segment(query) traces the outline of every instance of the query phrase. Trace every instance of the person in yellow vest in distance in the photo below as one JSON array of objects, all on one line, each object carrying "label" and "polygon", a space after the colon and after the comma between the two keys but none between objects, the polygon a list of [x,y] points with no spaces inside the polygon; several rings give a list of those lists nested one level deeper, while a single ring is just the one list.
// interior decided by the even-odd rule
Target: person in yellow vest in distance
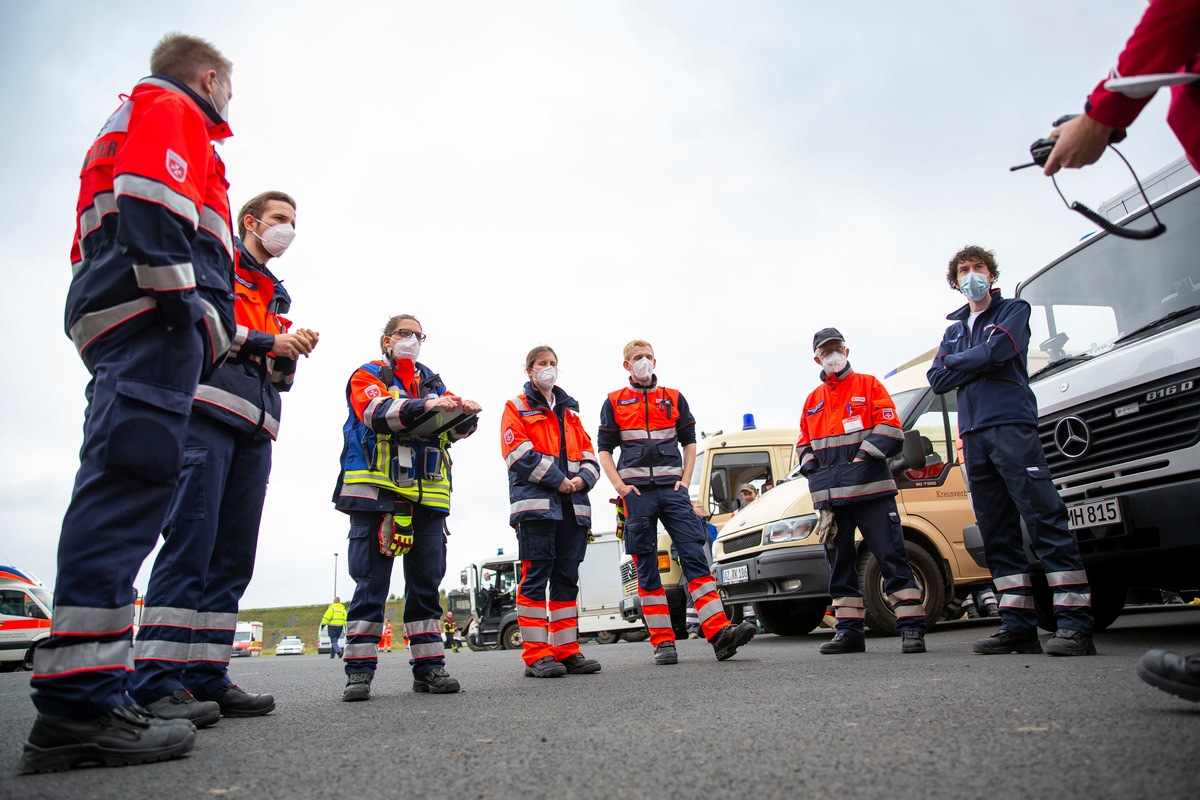
[{"label": "person in yellow vest in distance", "polygon": [[452,648],[454,652],[459,652],[460,646],[460,641],[456,638],[457,626],[452,614],[447,613],[443,620],[442,626],[445,639],[444,646]]},{"label": "person in yellow vest in distance", "polygon": [[330,658],[342,657],[342,650],[339,641],[345,628],[347,619],[347,608],[341,603],[340,597],[336,596],[326,610],[320,624],[327,629],[330,639]]}]

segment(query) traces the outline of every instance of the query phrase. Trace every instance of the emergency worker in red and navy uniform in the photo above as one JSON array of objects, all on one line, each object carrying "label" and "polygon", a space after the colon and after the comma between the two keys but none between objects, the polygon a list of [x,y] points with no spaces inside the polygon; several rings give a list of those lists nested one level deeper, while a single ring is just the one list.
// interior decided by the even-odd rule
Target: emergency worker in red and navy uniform
[{"label": "emergency worker in red and navy uniform", "polygon": [[887,460],[901,451],[904,438],[895,406],[888,392],[875,377],[853,371],[848,361],[849,350],[837,328],[825,328],[813,336],[814,361],[822,366],[821,384],[804,402],[797,450],[801,473],[807,477],[811,499],[819,515],[818,530],[827,531],[822,537],[831,574],[829,589],[836,617],[835,636],[819,648],[822,654],[841,654],[865,651],[865,610],[858,572],[858,556],[854,539],[855,529],[861,530],[865,544],[879,563],[886,591],[896,615],[904,653],[926,653],[924,638],[926,621],[920,593],[908,561],[895,498],[897,491]]},{"label": "emergency worker in red and navy uniform", "polygon": [[161,531],[179,474],[195,387],[223,360],[234,331],[232,292],[233,247],[224,168],[211,142],[232,135],[225,119],[232,92],[231,65],[209,42],[173,33],[159,42],[151,56],[152,75],[138,83],[100,130],[82,165],[65,326],[90,374],[81,461],[60,536],[52,634],[36,649],[32,698],[39,712],[18,767],[24,772],[59,770],[95,763],[118,765],[156,761],[184,754],[194,747],[194,725],[184,720],[159,720],[135,705],[127,693],[132,666],[133,580]]},{"label": "emergency worker in red and navy uniform", "polygon": [[[1047,653],[1056,656],[1095,655],[1090,586],[1075,537],[1069,528],[1067,509],[1054,485],[1038,431],[1036,399],[1029,385],[1026,363],[1030,333],[1030,305],[1022,299],[1004,298],[994,284],[1000,274],[993,252],[971,244],[955,253],[947,266],[946,281],[969,301],[947,317],[951,322],[926,377],[935,394],[957,391],[958,423],[971,498],[993,582],[1000,597],[1001,628],[993,635],[972,643],[973,652],[986,655]],[[1024,519],[1033,548],[1052,590],[1057,632],[1043,647],[1037,635],[1037,620],[1030,568],[1020,527]]]},{"label": "emergency worker in red and navy uniform", "polygon": [[588,493],[600,476],[597,458],[579,415],[577,402],[558,385],[557,353],[547,345],[533,348],[525,358],[526,383],[522,394],[506,403],[501,422],[501,452],[507,464],[510,502],[509,524],[516,530],[523,575],[516,599],[526,676],[544,678],[599,672],[601,664],[581,654],[577,639],[579,564],[584,560],[591,524],[591,510]]},{"label": "emergency worker in red and navy uniform", "polygon": [[136,671],[131,689],[133,699],[160,717],[186,717],[200,728],[218,721],[220,716],[245,717],[267,714],[276,707],[272,695],[246,692],[228,678],[227,668],[237,621],[238,604],[252,576],[261,517],[272,461],[272,445],[278,434],[282,393],[291,389],[298,356],[308,356],[318,342],[318,333],[304,328],[289,333],[291,298],[266,263],[283,254],[294,237],[295,201],[283,192],[266,192],[248,201],[239,213],[234,278],[236,332],[226,361],[197,388],[183,459],[183,469],[148,586],[134,653]]},{"label": "emergency worker in red and navy uniform", "polygon": [[[404,313],[389,319],[379,343],[384,358],[366,363],[353,372],[345,390],[350,413],[343,428],[344,440],[340,474],[333,498],[336,508],[350,516],[348,566],[357,586],[349,607],[344,664],[347,681],[342,697],[344,701],[368,700],[378,658],[393,565],[402,556],[405,586],[404,631],[410,647],[414,692],[455,693],[461,686],[445,669],[439,586],[446,571],[446,518],[450,511],[451,483],[449,446],[475,432],[480,405],[449,392],[440,376],[416,360],[426,336],[417,318]],[[428,416],[450,421],[430,428]]]},{"label": "emergency worker in red and navy uniform", "polygon": [[[668,604],[657,566],[657,520],[661,522],[672,539],[706,640],[713,646],[718,661],[727,659],[754,636],[757,627],[748,621],[732,626],[724,611],[704,549],[706,533],[689,500],[688,489],[695,463],[696,445],[695,421],[681,392],[660,386],[654,371],[656,363],[652,346],[644,340],[634,340],[625,345],[623,367],[630,373],[629,385],[608,395],[602,407],[598,439],[599,462],[625,507],[624,542],[636,565],[640,603],[655,653],[655,664],[677,664],[677,653]],[[614,462],[613,451],[620,448],[619,461]]]}]

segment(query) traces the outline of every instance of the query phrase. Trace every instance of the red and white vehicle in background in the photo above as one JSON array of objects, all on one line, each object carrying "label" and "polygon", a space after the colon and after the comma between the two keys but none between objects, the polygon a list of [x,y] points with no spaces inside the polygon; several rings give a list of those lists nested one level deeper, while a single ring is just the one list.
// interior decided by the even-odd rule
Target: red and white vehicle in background
[{"label": "red and white vehicle in background", "polygon": [[49,636],[53,603],[52,594],[33,573],[10,566],[0,565],[0,670],[9,671],[21,668],[32,671],[34,648],[43,640]]},{"label": "red and white vehicle in background", "polygon": [[258,621],[237,621],[231,657],[254,656],[261,656],[263,643],[263,623]]}]

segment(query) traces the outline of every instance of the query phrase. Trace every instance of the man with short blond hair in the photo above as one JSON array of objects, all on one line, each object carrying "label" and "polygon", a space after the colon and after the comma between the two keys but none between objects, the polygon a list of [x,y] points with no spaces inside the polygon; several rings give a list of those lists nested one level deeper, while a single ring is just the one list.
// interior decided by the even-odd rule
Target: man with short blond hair
[{"label": "man with short blond hair", "polygon": [[180,473],[192,401],[199,381],[210,376],[224,358],[234,335],[232,226],[223,168],[212,142],[232,135],[226,122],[231,91],[230,64],[210,43],[174,33],[158,44],[151,67],[162,70],[139,82],[105,124],[87,152],[81,172],[70,286],[66,304],[66,329],[89,373],[81,462],[59,541],[53,625],[34,657],[33,702],[39,711],[18,766],[22,772],[58,771],[91,764],[122,765],[157,761],[186,754],[194,746],[195,728],[187,719],[159,720],[134,704],[128,694],[132,665],[133,579],[160,534]]},{"label": "man with short blond hair", "polygon": [[[733,625],[725,614],[704,549],[706,537],[702,522],[691,507],[688,490],[695,464],[696,446],[695,421],[681,392],[658,385],[653,347],[639,338],[624,346],[624,367],[630,375],[628,386],[609,394],[603,405],[597,441],[598,460],[625,507],[624,539],[626,549],[636,564],[640,602],[658,665],[677,664],[675,637],[657,563],[657,521],[661,521],[673,541],[705,638],[713,645],[717,660],[726,660],[755,635],[756,627],[749,622]],[[613,451],[620,449],[620,463],[614,462]]]}]

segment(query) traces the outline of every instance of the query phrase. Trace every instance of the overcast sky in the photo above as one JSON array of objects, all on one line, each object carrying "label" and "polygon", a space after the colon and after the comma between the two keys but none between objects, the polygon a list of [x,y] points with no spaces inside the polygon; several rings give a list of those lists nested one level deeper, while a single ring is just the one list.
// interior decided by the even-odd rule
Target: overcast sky
[{"label": "overcast sky", "polygon": [[[327,603],[335,582],[344,599],[352,593],[345,558],[347,520],[330,502],[346,413],[344,385],[355,368],[377,355],[379,330],[393,313],[415,313],[429,336],[420,356],[456,391],[484,407],[478,434],[457,445],[447,587],[457,584],[460,566],[514,544],[498,428],[503,403],[522,389],[524,353],[542,342],[558,350],[561,386],[576,397],[594,435],[603,395],[623,384],[621,348],[630,338],[648,338],[657,348],[659,380],[684,392],[703,431],[736,429],[747,411],[763,426],[796,426],[800,403],[816,382],[811,333],[832,324],[846,334],[856,369],[881,375],[938,343],[948,314],[963,301],[944,284],[945,262],[964,243],[996,249],[1005,292],[1090,230],[1035,169],[1009,174],[1058,115],[1079,111],[1089,91],[1114,63],[1146,2],[764,2],[154,3],[3,0],[0,4],[0,104],[7,120],[0,138],[0,266],[4,279],[0,366],[0,560],[35,572],[53,586],[58,535],[78,464],[87,374],[62,328],[80,162],[100,126],[147,70],[150,50],[170,30],[205,36],[233,61],[232,139],[224,147],[234,209],[267,188],[288,191],[298,201],[297,240],[273,265],[294,297],[293,321],[321,332],[320,347],[301,366],[284,410],[248,607]],[[1143,176],[1183,154],[1166,125],[1164,95],[1146,109],[1122,149]],[[1067,197],[1098,204],[1132,183],[1111,154],[1095,167],[1060,178]],[[604,480],[592,493],[599,530],[612,530]],[[145,590],[149,559],[136,585]]]}]

